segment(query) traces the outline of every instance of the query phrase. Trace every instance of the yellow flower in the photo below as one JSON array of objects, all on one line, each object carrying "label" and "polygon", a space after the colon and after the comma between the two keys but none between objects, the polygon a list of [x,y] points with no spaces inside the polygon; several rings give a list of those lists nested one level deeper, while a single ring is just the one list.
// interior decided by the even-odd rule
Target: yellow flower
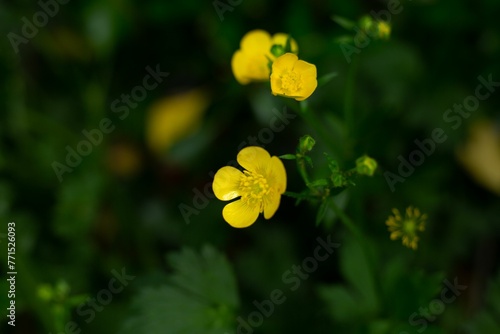
[{"label": "yellow flower", "polygon": [[298,101],[304,100],[310,96],[313,93],[317,86],[317,78],[316,66],[301,60],[293,53],[286,53],[275,60],[272,65],[271,84],[271,88],[273,95],[278,95],[293,98]]},{"label": "yellow flower", "polygon": [[228,201],[239,197],[241,198],[230,203],[225,206],[222,213],[225,220],[232,226],[238,228],[243,228],[252,225],[258,217],[259,213],[264,213],[265,219],[270,219],[278,209],[280,203],[281,195],[286,191],[286,172],[282,161],[276,156],[271,156],[267,151],[260,147],[252,146],[243,149],[238,153],[237,158],[238,163],[244,168],[243,172],[231,166],[226,166],[218,170],[214,177],[213,186],[213,191],[217,198],[223,201]]},{"label": "yellow flower", "polygon": [[458,150],[458,157],[466,169],[479,184],[500,196],[500,132],[493,122],[489,121],[479,121],[471,127],[469,137],[464,146]]},{"label": "yellow flower", "polygon": [[[233,73],[236,79],[239,83],[244,85],[254,81],[269,81],[270,71],[268,64],[276,58],[271,52],[272,45],[279,45],[285,48],[289,35],[282,33],[278,33],[271,37],[269,33],[263,30],[254,30],[247,33],[242,39],[240,45],[240,49],[235,52],[232,58],[231,64]],[[291,50],[294,54],[298,52],[298,47],[296,41],[291,39],[290,44]]]},{"label": "yellow flower", "polygon": [[425,222],[427,218],[426,214],[422,215],[419,209],[411,207],[406,208],[406,213],[403,219],[398,209],[392,209],[393,216],[390,216],[386,222],[389,232],[391,232],[390,237],[391,240],[402,239],[402,244],[407,247],[416,250],[419,238],[416,232],[421,232],[425,230]]},{"label": "yellow flower", "polygon": [[166,97],[154,103],[148,112],[146,123],[146,140],[151,150],[158,154],[166,152],[176,143],[194,133],[200,125],[204,114],[209,104],[209,99],[205,92],[199,89],[195,89],[184,93],[172,96]]}]

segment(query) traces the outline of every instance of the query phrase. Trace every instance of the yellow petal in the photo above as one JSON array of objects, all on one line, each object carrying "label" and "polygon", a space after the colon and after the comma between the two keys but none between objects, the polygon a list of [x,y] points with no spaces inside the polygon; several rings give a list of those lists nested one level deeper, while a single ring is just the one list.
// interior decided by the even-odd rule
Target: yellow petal
[{"label": "yellow petal", "polygon": [[247,76],[247,70],[246,72],[247,64],[247,58],[241,50],[237,50],[233,55],[231,62],[232,70],[235,77],[238,82],[243,85],[248,84],[250,81],[248,77]]},{"label": "yellow petal", "polygon": [[265,196],[263,205],[264,207],[264,215],[265,219],[269,219],[274,215],[278,208],[280,204],[281,194],[280,194],[273,190],[266,196]]},{"label": "yellow petal", "polygon": [[237,200],[230,203],[225,206],[222,213],[224,218],[227,223],[236,228],[244,228],[249,226],[253,224],[257,220],[259,213],[259,207],[257,206],[244,204],[242,200]]},{"label": "yellow petal", "polygon": [[272,189],[276,190],[277,194],[281,195],[285,192],[287,184],[287,179],[286,170],[282,161],[277,157],[273,156],[268,164],[264,177],[267,179],[268,183]]},{"label": "yellow petal", "polygon": [[283,72],[288,70],[292,70],[295,64],[298,60],[298,56],[292,53],[285,53],[285,54],[279,57],[273,62],[272,69],[272,73],[275,74],[275,73],[279,75]]},{"label": "yellow petal", "polygon": [[255,53],[264,55],[270,51],[271,45],[271,37],[269,33],[263,30],[252,30],[243,36],[240,45],[242,50],[247,53],[251,53],[255,54]]},{"label": "yellow petal", "polygon": [[295,63],[294,67],[294,71],[298,72],[301,76],[302,82],[301,88],[296,95],[299,96],[296,100],[301,101],[311,96],[317,87],[317,73],[316,66],[301,60],[300,60]]},{"label": "yellow petal", "polygon": [[265,56],[264,53],[256,54],[249,53],[241,50],[237,50],[234,54],[232,58],[231,65],[233,73],[236,79],[240,84],[244,85],[249,83],[252,81],[265,81],[269,80],[270,72],[268,65],[268,60]]},{"label": "yellow petal", "polygon": [[251,172],[256,172],[260,174],[266,171],[267,166],[270,162],[271,157],[269,153],[264,149],[260,147],[254,146],[246,147],[239,152],[237,156],[237,160],[240,165],[247,170]]},{"label": "yellow petal", "polygon": [[233,167],[229,166],[225,166],[218,170],[214,177],[214,180],[212,186],[215,196],[220,200],[226,201],[231,200],[241,195],[239,189],[239,185],[241,178],[244,174],[239,170]]},{"label": "yellow petal", "polygon": [[302,60],[297,60],[299,61],[295,62],[294,67],[293,66],[294,71],[300,73],[302,77],[303,76],[311,76],[315,78],[316,78],[317,75],[316,66],[312,64]]},{"label": "yellow petal", "polygon": [[295,100],[300,101],[302,101],[310,97],[313,93],[317,87],[317,81],[314,77],[314,79],[305,80],[302,84],[302,88],[298,91],[296,95]]},{"label": "yellow petal", "polygon": [[164,98],[154,103],[148,112],[146,120],[146,137],[148,145],[155,153],[159,154],[163,153],[169,149],[176,143],[194,133],[200,125],[204,114],[209,104],[209,100],[207,94],[199,88],[185,93]]}]

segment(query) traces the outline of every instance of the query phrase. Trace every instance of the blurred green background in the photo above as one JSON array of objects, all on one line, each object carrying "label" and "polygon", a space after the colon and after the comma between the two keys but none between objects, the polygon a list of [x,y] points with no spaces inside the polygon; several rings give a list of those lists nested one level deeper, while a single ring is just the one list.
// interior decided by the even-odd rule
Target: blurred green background
[{"label": "blurred green background", "polygon": [[[391,16],[392,33],[389,41],[374,41],[353,56],[359,69],[354,79],[354,124],[347,136],[341,120],[350,64],[344,56],[337,39],[349,33],[331,19],[334,14],[356,21],[363,15],[388,9],[385,1],[165,1],[155,0],[67,1],[1,1],[0,6],[0,95],[0,242],[1,254],[0,309],[7,309],[7,222],[16,222],[16,327],[11,327],[2,311],[1,333],[274,333],[500,333],[500,267],[498,243],[500,239],[500,157],[500,99],[495,91],[455,129],[443,120],[444,112],[474,93],[480,76],[500,81],[500,2],[493,0],[400,1],[401,12]],[[337,197],[337,202],[368,237],[371,253],[363,252],[331,211],[321,226],[314,226],[317,206],[283,197],[278,212],[269,222],[261,218],[248,229],[233,229],[222,218],[223,203],[213,198],[210,185],[214,172],[234,160],[239,150],[250,143],[290,101],[272,96],[266,84],[238,85],[231,72],[231,59],[243,35],[253,29],[290,33],[298,43],[300,58],[317,65],[318,76],[334,71],[339,75],[308,99],[344,154],[337,157],[343,166],[352,167],[355,158],[365,153],[379,161],[378,172]],[[413,204],[430,217],[416,252],[403,247],[399,241],[390,241],[385,222],[392,208],[404,209]],[[329,150],[299,115],[270,140],[258,140],[273,156],[294,152],[300,136],[310,134],[318,140],[312,173],[320,175],[327,169],[322,152]],[[448,137],[403,183],[397,183],[393,193],[384,178],[386,170],[397,174],[399,154],[406,158],[417,147],[413,141],[429,138],[435,128],[442,128]],[[342,245],[292,292],[282,277],[285,272],[313,254],[319,236]],[[467,285],[467,289],[431,320],[420,315],[410,320],[411,315],[441,295],[445,279]],[[245,319],[277,288],[285,292],[286,300],[257,326],[239,330],[237,316]],[[484,152],[471,156],[463,153],[474,125],[481,121],[491,125],[493,142],[477,140],[468,152]],[[304,187],[292,162],[286,161],[289,191],[299,191]],[[119,292],[108,294],[111,280],[122,270],[133,277]],[[163,73],[154,89],[143,89],[145,76],[156,70]],[[68,152],[79,149],[92,152],[74,160],[68,166]],[[94,134],[95,143],[85,149],[86,131]],[[140,99],[122,100],[134,92]],[[97,298],[97,307],[91,306],[88,298]]]}]

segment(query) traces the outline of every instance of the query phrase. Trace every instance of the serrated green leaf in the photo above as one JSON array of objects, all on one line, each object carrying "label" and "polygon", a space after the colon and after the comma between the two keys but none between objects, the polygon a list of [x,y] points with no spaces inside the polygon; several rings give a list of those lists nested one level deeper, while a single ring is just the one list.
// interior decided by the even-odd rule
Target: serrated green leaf
[{"label": "serrated green leaf", "polygon": [[231,307],[237,307],[238,301],[236,291],[236,284],[232,270],[224,256],[211,247],[206,246],[202,249],[201,254],[197,254],[194,250],[185,248],[180,253],[174,253],[167,256],[168,261],[175,271],[170,280],[173,284],[183,288],[206,299],[210,302],[215,303],[225,304]]},{"label": "serrated green leaf", "polygon": [[177,253],[170,254],[166,259],[175,271],[160,288],[144,288],[134,300],[132,305],[135,309],[134,316],[125,323],[122,329],[122,334],[137,333],[160,334],[166,333],[177,334],[198,333],[219,334],[228,332],[233,334],[235,327],[234,321],[235,311],[239,304],[235,278],[230,265],[223,255],[210,246],[206,246],[199,253],[187,248]]},{"label": "serrated green leaf", "polygon": [[340,267],[341,271],[344,276],[359,295],[359,307],[367,313],[372,313],[376,311],[379,303],[376,291],[375,280],[375,274],[370,265],[366,252],[356,240],[351,240],[345,244],[340,254]]}]

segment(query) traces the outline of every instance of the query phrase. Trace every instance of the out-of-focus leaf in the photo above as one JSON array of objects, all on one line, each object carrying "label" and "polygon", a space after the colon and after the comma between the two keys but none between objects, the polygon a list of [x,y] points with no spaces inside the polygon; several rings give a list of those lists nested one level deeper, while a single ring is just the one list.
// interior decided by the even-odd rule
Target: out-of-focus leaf
[{"label": "out-of-focus leaf", "polygon": [[75,170],[72,174],[68,174],[61,184],[59,191],[53,226],[55,233],[61,236],[69,238],[85,235],[91,226],[97,214],[104,184],[103,176],[101,173],[88,169],[84,174],[77,175]]},{"label": "out-of-focus leaf", "polygon": [[373,316],[378,309],[379,301],[376,292],[374,272],[373,272],[368,259],[362,248],[357,242],[351,240],[343,245],[340,256],[340,262],[341,272],[350,285],[345,287],[333,285],[333,286],[320,288],[320,295],[329,308],[334,319],[342,322],[351,321],[361,317]]},{"label": "out-of-focus leaf", "polygon": [[486,304],[483,310],[474,317],[466,327],[467,329],[466,333],[476,334],[489,333],[500,333],[500,270],[496,278],[490,281],[487,293],[485,294],[486,298]]}]

